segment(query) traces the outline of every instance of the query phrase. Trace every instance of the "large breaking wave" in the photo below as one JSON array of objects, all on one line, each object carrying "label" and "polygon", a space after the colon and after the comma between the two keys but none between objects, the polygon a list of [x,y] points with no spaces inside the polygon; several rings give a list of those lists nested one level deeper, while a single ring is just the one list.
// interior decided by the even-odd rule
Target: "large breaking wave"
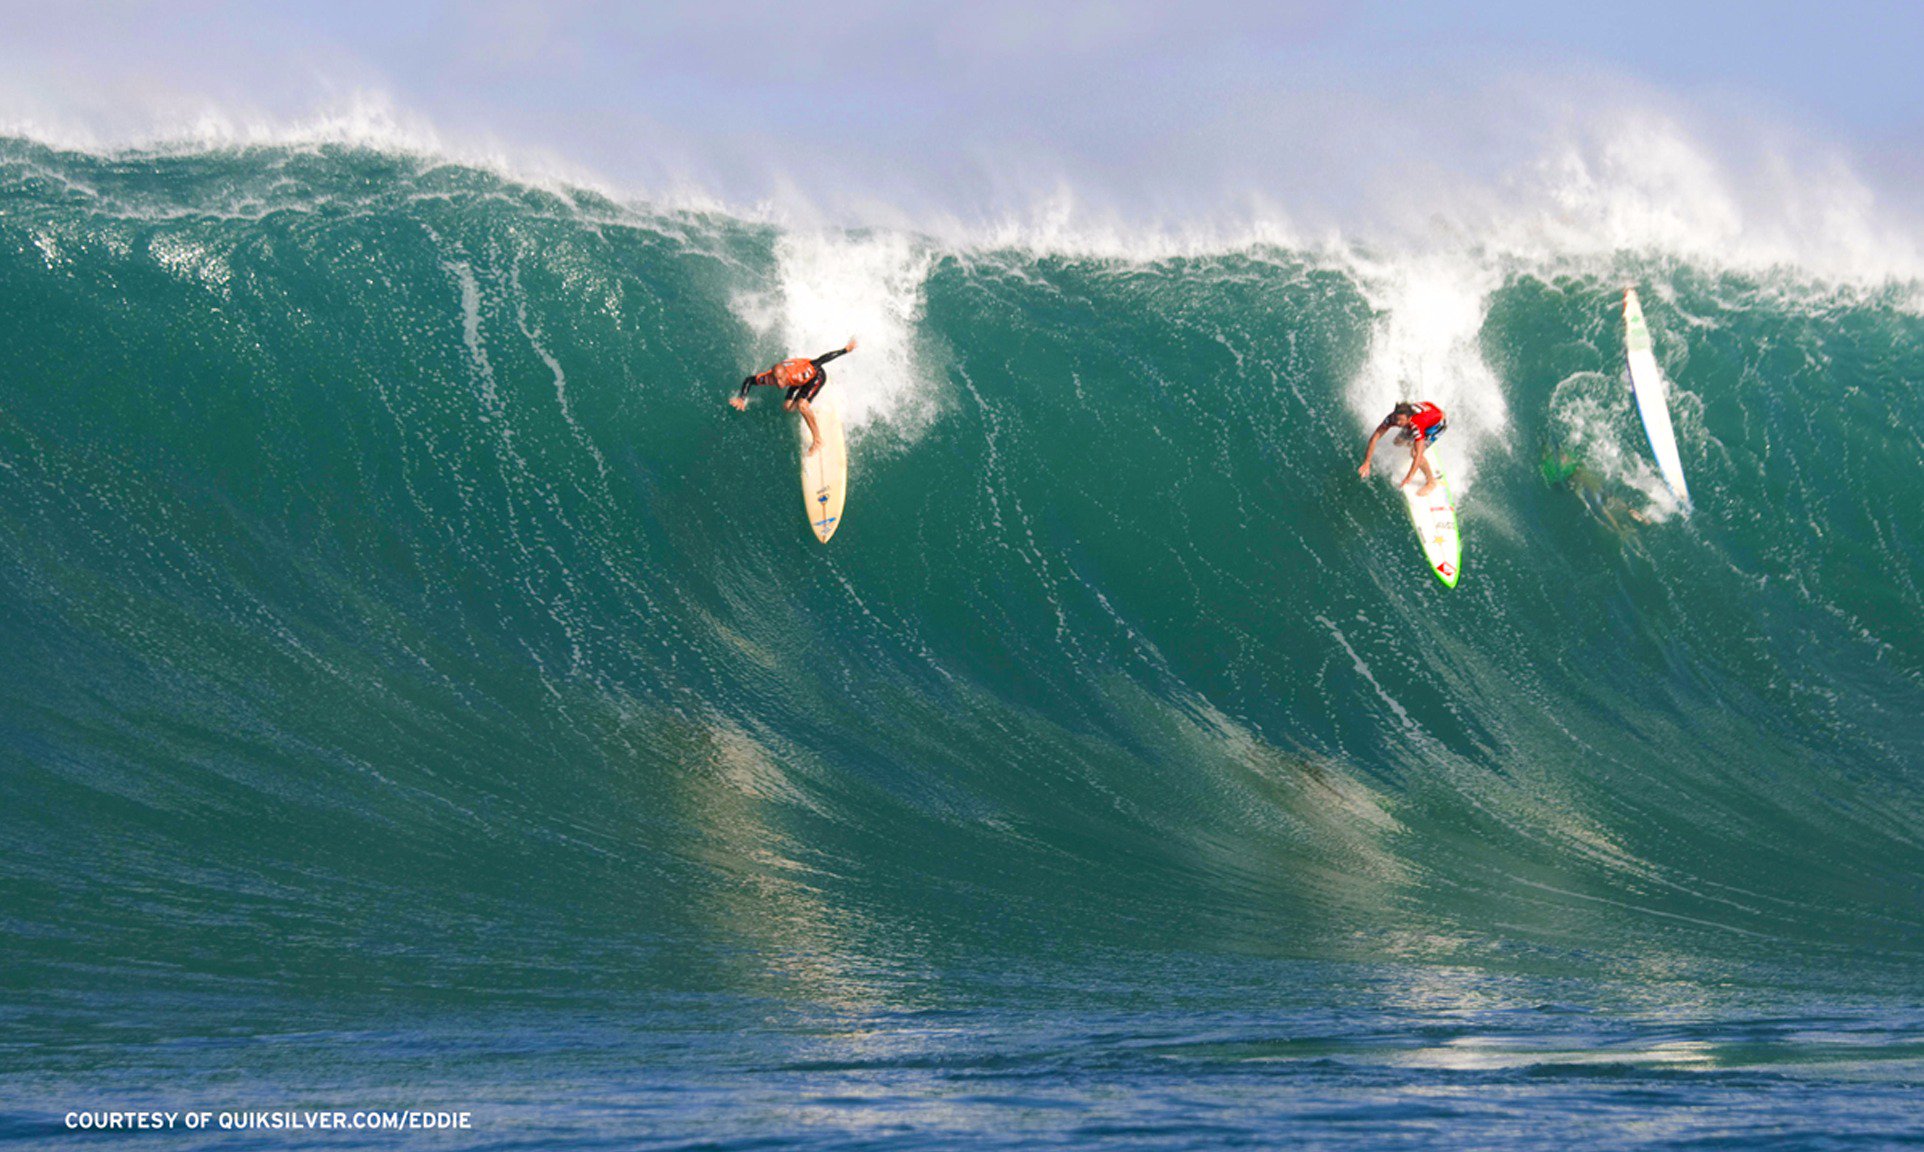
[{"label": "large breaking wave", "polygon": [[[0,146],[0,802],[0,872],[28,986],[76,971],[390,985],[790,982],[821,997],[997,949],[1219,951],[1716,975],[1913,967],[1918,959],[1924,620],[1917,485],[1924,328],[1906,275],[1798,265],[1794,245],[1724,262],[1689,246],[1576,241],[1554,229],[1420,248],[1275,237],[1145,243],[787,225],[711,211],[655,211],[412,154],[329,144],[91,155],[14,139]],[[1453,593],[1427,578],[1394,494],[1353,474],[1367,428],[1403,395],[1446,404],[1465,490],[1466,577]],[[722,406],[745,370],[863,338],[832,376],[854,434],[846,527],[823,549],[802,523],[786,417]],[[1697,505],[1687,516],[1664,500],[1622,379],[1619,298],[1642,285]]]}]

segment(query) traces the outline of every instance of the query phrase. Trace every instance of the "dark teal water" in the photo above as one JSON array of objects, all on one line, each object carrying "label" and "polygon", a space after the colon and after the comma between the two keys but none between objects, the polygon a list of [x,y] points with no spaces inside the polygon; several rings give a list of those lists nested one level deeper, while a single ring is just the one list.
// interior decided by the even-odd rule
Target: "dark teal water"
[{"label": "dark teal water", "polygon": [[[1267,248],[1137,261],[955,245],[874,232],[807,234],[720,216],[656,213],[417,158],[323,148],[97,158],[0,141],[0,1140],[68,1144],[71,1109],[466,1108],[466,1134],[147,1133],[152,1147],[565,1147],[1886,1146],[1924,1133],[1924,734],[1924,437],[1924,327],[1911,285],[1842,287],[1683,265],[1654,254],[1503,265],[1452,346],[1399,362],[1410,315],[1383,264]],[[1396,495],[1354,475],[1385,372],[1402,362],[1446,369],[1397,381],[1451,407],[1467,565],[1454,592],[1426,575]],[[855,331],[865,345],[831,372],[853,430],[847,524],[822,548],[801,517],[789,418],[722,406],[741,374]],[[1686,515],[1660,495],[1621,376],[1618,299],[1641,284],[1697,505]],[[1584,466],[1569,483],[1545,482],[1546,447]]]}]

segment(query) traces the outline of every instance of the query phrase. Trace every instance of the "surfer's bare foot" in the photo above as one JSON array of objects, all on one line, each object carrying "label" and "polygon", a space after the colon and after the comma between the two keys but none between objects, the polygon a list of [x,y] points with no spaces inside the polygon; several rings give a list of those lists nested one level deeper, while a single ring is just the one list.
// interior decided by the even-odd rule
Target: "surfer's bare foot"
[{"label": "surfer's bare foot", "polygon": [[1435,489],[1437,482],[1435,479],[1431,479],[1418,489],[1418,496],[1427,496]]},{"label": "surfer's bare foot", "polygon": [[817,453],[821,445],[821,441],[817,440],[811,443],[805,455],[812,456]]}]

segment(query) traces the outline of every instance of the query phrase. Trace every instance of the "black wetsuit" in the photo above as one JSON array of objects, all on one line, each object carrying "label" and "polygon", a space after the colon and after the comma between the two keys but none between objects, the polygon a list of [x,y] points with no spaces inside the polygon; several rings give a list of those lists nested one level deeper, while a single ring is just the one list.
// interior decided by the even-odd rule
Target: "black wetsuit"
[{"label": "black wetsuit", "polygon": [[[810,359],[814,372],[812,379],[807,383],[789,387],[785,390],[784,401],[789,402],[799,399],[812,401],[826,383],[827,375],[822,365],[846,353],[849,349],[841,348]],[[738,395],[745,398],[752,386],[774,386],[776,382],[773,368],[767,372],[744,378]]]}]

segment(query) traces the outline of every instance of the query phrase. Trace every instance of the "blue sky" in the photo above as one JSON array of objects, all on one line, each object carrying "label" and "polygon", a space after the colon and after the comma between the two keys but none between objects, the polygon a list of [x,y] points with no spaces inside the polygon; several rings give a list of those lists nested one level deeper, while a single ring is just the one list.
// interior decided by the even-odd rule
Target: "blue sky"
[{"label": "blue sky", "polygon": [[1763,137],[1845,155],[1855,168],[1896,189],[1921,172],[1924,7],[1895,3],[1692,2],[1351,4],[1304,0],[1269,3],[705,3],[427,2],[46,4],[0,1],[0,122],[84,124],[104,136],[191,119],[209,106],[241,118],[294,119],[369,93],[449,134],[545,153],[642,188],[674,178],[748,197],[795,185],[817,194],[862,184],[875,199],[990,202],[1013,187],[1092,183],[1149,206],[1261,191],[1286,200],[1417,171],[1464,179],[1503,169],[1594,109],[1636,106],[1677,118],[1715,144]]}]

